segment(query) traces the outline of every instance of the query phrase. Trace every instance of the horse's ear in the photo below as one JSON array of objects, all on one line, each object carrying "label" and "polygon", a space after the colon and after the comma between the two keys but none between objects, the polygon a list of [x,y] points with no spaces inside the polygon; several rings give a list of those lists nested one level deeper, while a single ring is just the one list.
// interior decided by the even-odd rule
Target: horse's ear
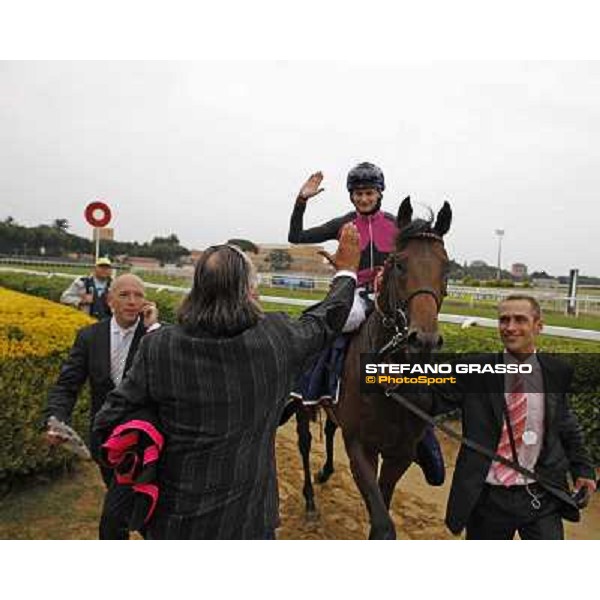
[{"label": "horse's ear", "polygon": [[443,236],[449,231],[452,219],[452,210],[449,203],[445,201],[437,216],[436,222],[433,229],[437,233],[441,236]]},{"label": "horse's ear", "polygon": [[411,222],[412,218],[413,211],[410,200],[410,196],[407,196],[400,205],[397,216],[397,226],[399,230],[400,230],[407,226]]}]

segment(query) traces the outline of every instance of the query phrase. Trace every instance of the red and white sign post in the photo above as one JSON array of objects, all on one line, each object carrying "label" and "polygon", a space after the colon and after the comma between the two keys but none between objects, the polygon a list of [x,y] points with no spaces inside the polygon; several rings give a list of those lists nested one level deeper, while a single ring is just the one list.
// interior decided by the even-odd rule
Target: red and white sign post
[{"label": "red and white sign post", "polygon": [[106,203],[97,201],[87,204],[85,211],[85,220],[94,228],[92,240],[94,237],[96,242],[95,253],[95,261],[97,261],[99,257],[100,229],[104,228],[110,223],[112,215],[110,207]]}]

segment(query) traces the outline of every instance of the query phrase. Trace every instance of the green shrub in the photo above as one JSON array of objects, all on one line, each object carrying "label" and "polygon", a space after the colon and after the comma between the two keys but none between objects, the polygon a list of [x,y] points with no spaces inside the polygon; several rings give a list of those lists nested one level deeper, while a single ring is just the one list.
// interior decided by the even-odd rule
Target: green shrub
[{"label": "green shrub", "polygon": [[[588,445],[592,453],[595,464],[600,465],[600,371],[597,367],[600,343],[545,336],[541,336],[539,342],[540,349],[555,353],[577,353],[573,358],[575,369],[575,377],[573,386],[572,405],[583,427]],[[501,347],[495,330],[474,327],[464,330],[458,326],[442,323],[441,328],[445,341],[444,352],[495,352]],[[17,274],[0,271],[0,285],[56,301],[69,282],[65,279],[53,278],[49,279],[34,275]],[[161,322],[174,323],[177,308],[182,299],[181,295],[166,291],[157,292],[150,289],[147,293],[149,299],[157,303]],[[266,311],[279,311],[283,310],[296,317],[301,313],[302,308],[275,304],[264,304]],[[58,372],[58,367],[50,379],[53,380]],[[0,418],[0,427],[7,423]]]},{"label": "green shrub", "polygon": [[[44,357],[30,357],[15,359],[7,359],[0,361],[0,439],[0,481],[53,469],[74,461],[74,456],[64,450],[48,446],[43,439],[42,416],[49,388],[56,380],[61,364],[66,357],[67,351]],[[86,390],[81,396],[75,408],[72,423],[77,431],[86,437],[89,429],[89,394]]]},{"label": "green shrub", "polygon": [[0,286],[43,298],[57,302],[59,302],[61,294],[68,286],[70,281],[65,278],[40,276],[33,274],[11,273],[13,272],[0,271]]},{"label": "green shrub", "polygon": [[[48,389],[57,378],[61,364],[67,355],[77,330],[93,321],[89,316],[47,300],[0,288],[0,481],[54,468],[74,459],[63,450],[49,447],[42,438],[42,414],[45,406]],[[85,393],[75,410],[74,423],[78,430],[85,433],[89,428],[87,413],[89,406],[89,397]]]}]

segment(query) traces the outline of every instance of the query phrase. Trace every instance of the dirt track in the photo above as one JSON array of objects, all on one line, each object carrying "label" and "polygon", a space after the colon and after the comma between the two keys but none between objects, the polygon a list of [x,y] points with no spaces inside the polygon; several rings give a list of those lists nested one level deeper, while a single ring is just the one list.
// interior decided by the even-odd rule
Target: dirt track
[{"label": "dirt track", "polygon": [[[97,467],[92,463],[79,463],[72,473],[15,491],[0,501],[0,539],[97,539],[97,528],[104,491]],[[366,511],[350,473],[341,437],[336,435],[336,471],[327,484],[315,487],[316,500],[320,515],[317,520],[306,520],[302,492],[303,476],[295,429],[294,419],[278,431],[277,442],[278,476],[281,501],[281,527],[278,531],[278,539],[366,539],[368,531]],[[447,480],[444,486],[437,489],[426,484],[419,468],[413,465],[398,485],[393,502],[392,513],[399,539],[453,539],[442,522],[457,448],[455,443],[440,436],[447,465]],[[596,493],[580,524],[567,524],[567,537],[571,539],[600,539],[600,493]],[[317,424],[312,424],[313,443],[312,466],[315,473],[324,461],[324,444]]]},{"label": "dirt track", "polygon": [[[335,473],[327,483],[321,486],[315,484],[315,494],[319,517],[315,520],[307,521],[304,511],[304,500],[302,494],[303,475],[300,456],[298,451],[294,419],[278,431],[277,446],[278,474],[281,503],[281,527],[278,531],[278,539],[366,539],[368,532],[367,513],[351,475],[340,434],[336,436],[336,446]],[[438,488],[428,486],[419,468],[413,465],[398,485],[392,503],[392,515],[399,539],[454,539],[443,523],[445,507],[455,463],[458,445],[440,434],[447,468],[445,485]],[[600,493],[596,493],[590,505],[583,514],[582,521],[578,524],[566,523],[566,538],[571,539],[600,539]],[[324,461],[324,440],[320,439],[319,424],[312,424],[313,439],[312,468],[314,474]]]}]

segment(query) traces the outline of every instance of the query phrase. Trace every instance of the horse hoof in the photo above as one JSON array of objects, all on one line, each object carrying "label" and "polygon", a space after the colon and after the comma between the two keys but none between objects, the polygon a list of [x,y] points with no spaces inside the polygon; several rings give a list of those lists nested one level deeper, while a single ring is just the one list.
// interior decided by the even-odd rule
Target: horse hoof
[{"label": "horse hoof", "polygon": [[334,470],[333,468],[327,468],[323,467],[315,476],[315,482],[319,484],[322,484],[327,482],[331,476],[333,474]]},{"label": "horse hoof", "polygon": [[313,522],[318,521],[320,516],[319,513],[314,505],[313,504],[312,508],[307,507],[306,510],[305,514],[305,518],[307,522]]}]

